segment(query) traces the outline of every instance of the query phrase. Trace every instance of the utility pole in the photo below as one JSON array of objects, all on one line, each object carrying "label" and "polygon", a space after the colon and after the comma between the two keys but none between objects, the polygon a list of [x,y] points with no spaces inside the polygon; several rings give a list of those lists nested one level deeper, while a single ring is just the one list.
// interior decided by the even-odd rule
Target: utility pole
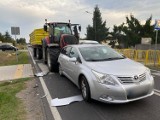
[{"label": "utility pole", "polygon": [[[17,40],[16,35],[20,35],[20,28],[18,27],[11,27],[11,34],[14,35],[15,35],[15,43],[17,44],[16,38]],[[18,63],[18,52],[16,48],[16,57]]]}]

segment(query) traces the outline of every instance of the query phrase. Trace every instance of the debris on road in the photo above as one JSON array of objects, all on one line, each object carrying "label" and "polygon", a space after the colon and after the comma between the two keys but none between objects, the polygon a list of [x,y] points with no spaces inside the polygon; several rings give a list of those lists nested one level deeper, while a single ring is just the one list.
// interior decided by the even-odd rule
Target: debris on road
[{"label": "debris on road", "polygon": [[41,73],[36,73],[35,76],[37,77],[41,77],[45,76],[49,74],[49,72],[45,73],[43,72],[39,72]]},{"label": "debris on road", "polygon": [[56,98],[52,100],[51,101],[51,106],[56,106],[54,107],[59,106],[69,105],[70,103],[82,101],[83,99],[81,95],[76,95],[78,96],[74,96],[60,99]]}]

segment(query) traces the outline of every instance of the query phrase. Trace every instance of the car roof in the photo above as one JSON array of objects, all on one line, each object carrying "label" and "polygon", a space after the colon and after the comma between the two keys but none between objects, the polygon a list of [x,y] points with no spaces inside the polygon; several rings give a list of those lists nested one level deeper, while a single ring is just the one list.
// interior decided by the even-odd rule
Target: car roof
[{"label": "car roof", "polygon": [[80,39],[79,44],[100,44],[96,41],[92,40],[81,40]]},{"label": "car roof", "polygon": [[106,45],[98,44],[93,44],[95,45],[91,44],[75,44],[77,45],[73,44],[75,45],[66,45],[69,46],[78,48],[87,47],[91,47],[100,46],[104,46]]}]

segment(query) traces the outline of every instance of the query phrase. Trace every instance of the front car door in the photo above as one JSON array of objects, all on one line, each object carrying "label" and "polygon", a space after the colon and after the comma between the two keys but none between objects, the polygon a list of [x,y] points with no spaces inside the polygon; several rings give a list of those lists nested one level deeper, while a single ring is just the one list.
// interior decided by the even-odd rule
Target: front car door
[{"label": "front car door", "polygon": [[69,55],[71,48],[72,47],[68,46],[63,48],[59,57],[59,60],[58,60],[61,66],[63,71],[68,78],[68,67]]},{"label": "front car door", "polygon": [[78,85],[78,78],[81,64],[81,60],[79,56],[78,50],[74,47],[72,47],[70,53],[69,52],[69,57],[72,58],[74,57],[78,60],[75,62],[68,61],[68,74],[70,77],[72,81],[73,82]]}]

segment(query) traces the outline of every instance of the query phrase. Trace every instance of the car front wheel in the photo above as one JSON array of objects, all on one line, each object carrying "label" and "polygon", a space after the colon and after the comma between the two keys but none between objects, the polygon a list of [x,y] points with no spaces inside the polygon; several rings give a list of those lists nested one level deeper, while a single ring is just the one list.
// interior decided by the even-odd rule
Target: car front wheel
[{"label": "car front wheel", "polygon": [[90,90],[89,85],[86,78],[83,76],[82,76],[80,81],[80,85],[83,99],[87,102],[90,102],[91,99],[90,94]]}]

